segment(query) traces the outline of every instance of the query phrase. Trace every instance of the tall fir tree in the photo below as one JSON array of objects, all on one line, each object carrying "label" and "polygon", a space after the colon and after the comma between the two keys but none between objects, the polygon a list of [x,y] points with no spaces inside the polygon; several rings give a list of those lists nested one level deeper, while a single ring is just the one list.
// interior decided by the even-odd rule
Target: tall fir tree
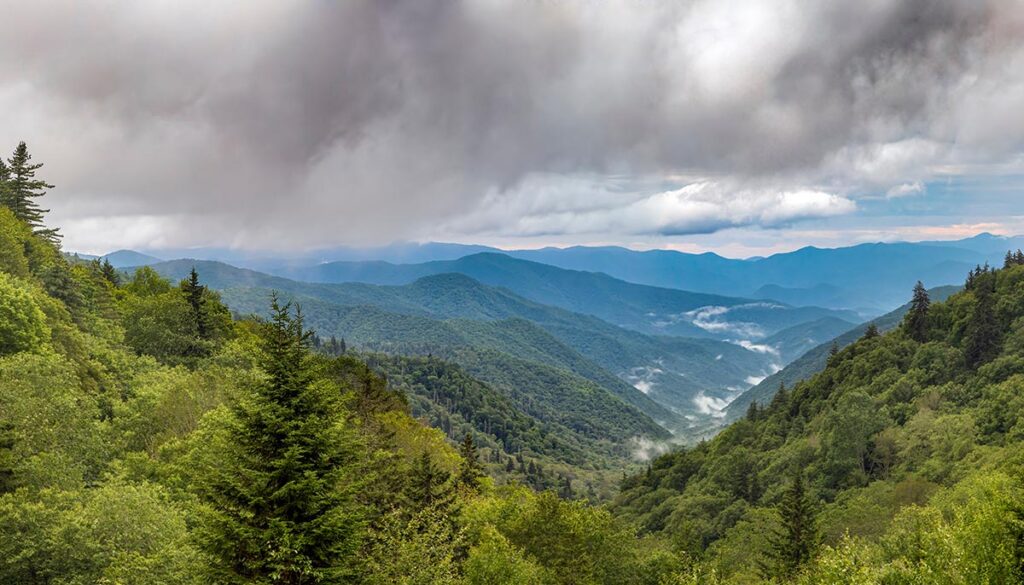
[{"label": "tall fir tree", "polygon": [[462,458],[456,480],[457,484],[475,490],[478,488],[479,481],[484,475],[480,462],[476,446],[470,433],[466,433],[459,447],[459,452]]},{"label": "tall fir tree", "polygon": [[781,524],[779,529],[769,535],[769,557],[770,563],[765,566],[766,577],[791,577],[806,563],[813,557],[818,541],[815,514],[812,504],[805,491],[802,474],[798,471],[777,506]]},{"label": "tall fir tree", "polygon": [[109,259],[104,258],[102,263],[98,263],[99,267],[99,271],[102,277],[111,284],[116,287],[120,285],[121,281],[121,275],[114,266],[110,263]]},{"label": "tall fir tree", "polygon": [[879,329],[875,323],[870,323],[863,334],[862,339],[873,339],[879,337],[880,333]]},{"label": "tall fir tree", "polygon": [[350,426],[339,388],[315,373],[314,358],[307,349],[310,334],[304,330],[301,312],[290,313],[290,304],[280,305],[275,295],[271,302],[272,319],[263,325],[259,365],[265,376],[230,404],[230,417],[225,426],[223,439],[212,443],[218,450],[198,485],[207,511],[199,538],[209,557],[212,582],[231,583],[329,584],[350,582],[356,569],[365,515],[355,496],[359,487],[356,466],[365,455],[357,432]]},{"label": "tall fir tree", "polygon": [[16,217],[28,224],[32,228],[34,233],[54,244],[59,244],[61,236],[56,228],[45,228],[44,217],[50,210],[41,208],[34,200],[45,195],[47,190],[55,186],[35,177],[36,171],[42,167],[43,163],[33,163],[25,142],[20,142],[9,159],[6,169],[7,177],[0,202],[12,210]]},{"label": "tall fir tree", "polygon": [[201,339],[209,339],[209,329],[208,316],[206,311],[204,294],[207,287],[200,284],[198,273],[193,265],[189,277],[181,282],[180,289],[189,305],[190,306],[197,336]]},{"label": "tall fir tree", "polygon": [[447,509],[454,502],[454,495],[450,481],[451,473],[439,467],[433,460],[428,452],[424,452],[416,461],[410,475],[407,493],[410,501],[416,509],[432,508],[437,509]]},{"label": "tall fir tree", "polygon": [[967,324],[965,332],[964,349],[965,358],[969,367],[976,368],[994,358],[998,352],[999,348],[1001,333],[998,321],[995,314],[995,301],[994,297],[995,277],[990,271],[976,277],[974,292],[976,299],[976,304]]},{"label": "tall fir tree", "polygon": [[906,325],[909,336],[916,341],[920,343],[926,342],[928,334],[930,301],[928,293],[921,281],[918,281],[913,290],[913,295],[910,308],[906,318]]}]

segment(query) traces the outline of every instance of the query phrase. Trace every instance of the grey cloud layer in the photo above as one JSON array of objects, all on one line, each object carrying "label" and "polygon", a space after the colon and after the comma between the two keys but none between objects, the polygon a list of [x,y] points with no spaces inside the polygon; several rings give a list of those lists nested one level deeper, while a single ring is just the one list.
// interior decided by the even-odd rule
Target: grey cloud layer
[{"label": "grey cloud layer", "polygon": [[[67,222],[133,226],[139,239],[159,237],[181,244],[204,238],[242,245],[305,244],[456,233],[557,233],[561,232],[690,233],[738,225],[770,225],[851,211],[860,192],[882,192],[933,177],[938,166],[997,163],[1018,156],[1024,144],[1024,3],[1020,0],[910,0],[739,2],[607,2],[389,1],[212,3],[189,0],[172,3],[14,2],[3,9],[14,33],[0,35],[0,139],[27,139],[49,166]],[[685,179],[651,189],[651,178],[676,175]],[[604,177],[626,177],[625,186],[608,189]]]}]

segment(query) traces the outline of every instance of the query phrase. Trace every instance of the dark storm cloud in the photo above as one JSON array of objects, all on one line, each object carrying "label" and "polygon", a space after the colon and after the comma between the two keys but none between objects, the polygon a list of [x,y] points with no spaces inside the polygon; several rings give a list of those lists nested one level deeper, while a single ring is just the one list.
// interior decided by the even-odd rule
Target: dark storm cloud
[{"label": "dark storm cloud", "polygon": [[[28,139],[62,188],[53,197],[67,220],[122,226],[139,239],[159,237],[171,243],[207,240],[240,245],[296,245],[429,234],[442,227],[453,232],[547,233],[612,230],[622,233],[685,233],[741,225],[769,225],[851,211],[858,192],[886,190],[930,178],[938,165],[983,164],[1013,158],[1022,147],[1024,4],[1016,0],[871,0],[864,2],[596,2],[400,1],[179,3],[68,2],[16,3],[4,8],[11,33],[0,36],[0,139]],[[638,178],[680,175],[690,177],[658,192],[601,189],[599,177],[615,174]]]}]

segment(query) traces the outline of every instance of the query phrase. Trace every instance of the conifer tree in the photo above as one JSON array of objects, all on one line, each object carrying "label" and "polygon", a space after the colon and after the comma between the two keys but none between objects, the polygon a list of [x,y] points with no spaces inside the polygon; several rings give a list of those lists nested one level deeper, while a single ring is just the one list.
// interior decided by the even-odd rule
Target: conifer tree
[{"label": "conifer tree", "polygon": [[263,325],[259,366],[266,376],[231,404],[223,441],[214,442],[216,454],[198,486],[208,510],[199,537],[211,561],[211,583],[347,583],[352,576],[363,529],[363,508],[356,502],[356,465],[364,455],[357,434],[351,427],[338,388],[315,374],[300,311],[292,317],[289,304],[281,305],[273,295],[271,321]]},{"label": "conifer tree", "polygon": [[755,400],[749,406],[746,415],[746,419],[752,421],[757,421],[760,417],[760,412],[758,404]]},{"label": "conifer tree", "polygon": [[421,509],[431,508],[444,509],[452,504],[454,497],[450,480],[452,474],[436,465],[428,452],[424,452],[416,461],[410,475],[407,493],[409,499],[416,508]]},{"label": "conifer tree", "polygon": [[984,278],[978,278],[974,291],[976,298],[976,303],[966,328],[964,354],[969,367],[975,368],[991,360],[998,352],[1000,340],[1000,329],[995,313],[994,287],[995,281],[994,275],[989,274]]},{"label": "conifer tree", "polygon": [[205,301],[204,294],[206,287],[200,284],[198,274],[194,266],[193,266],[187,279],[183,280],[180,285],[181,290],[191,308],[197,335],[200,339],[209,339],[209,325],[205,307]]},{"label": "conifer tree", "polygon": [[778,390],[773,397],[769,408],[774,412],[782,408],[785,408],[789,400],[788,392],[785,387],[784,382],[780,382]]},{"label": "conifer tree", "polygon": [[460,445],[459,451],[462,458],[456,480],[458,485],[476,489],[480,478],[484,475],[481,464],[479,463],[477,449],[470,433],[466,433],[463,440]]},{"label": "conifer tree", "polygon": [[812,558],[817,544],[817,533],[815,523],[815,514],[811,503],[805,492],[802,474],[797,472],[777,507],[781,522],[781,528],[769,536],[769,557],[772,562],[766,569],[770,576],[790,577]]},{"label": "conifer tree", "polygon": [[559,488],[559,497],[562,499],[568,500],[573,498],[573,492],[571,479],[567,476],[562,476]]},{"label": "conifer tree", "polygon": [[46,228],[43,221],[44,215],[50,211],[42,208],[33,200],[45,195],[47,189],[55,187],[43,180],[34,178],[36,171],[42,167],[42,163],[33,164],[25,142],[20,142],[8,162],[6,170],[7,177],[0,202],[12,210],[16,217],[29,225],[37,235],[55,244],[59,243],[61,237],[57,229]]},{"label": "conifer tree", "polygon": [[920,343],[926,342],[928,333],[928,314],[930,306],[930,301],[929,296],[921,281],[918,281],[913,290],[913,295],[910,309],[906,318],[906,324],[908,333],[911,338]]},{"label": "conifer tree", "polygon": [[870,339],[877,338],[880,334],[878,327],[875,323],[870,323],[863,334],[862,339]]},{"label": "conifer tree", "polygon": [[121,281],[121,275],[113,265],[109,261],[109,259],[104,258],[103,262],[99,266],[100,273],[103,277],[103,278],[116,287],[120,285]]}]

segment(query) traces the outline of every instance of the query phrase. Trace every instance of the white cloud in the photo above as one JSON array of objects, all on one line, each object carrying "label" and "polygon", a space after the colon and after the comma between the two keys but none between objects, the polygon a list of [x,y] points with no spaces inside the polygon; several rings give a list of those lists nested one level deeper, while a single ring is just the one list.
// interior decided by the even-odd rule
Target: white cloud
[{"label": "white cloud", "polygon": [[886,193],[886,197],[891,199],[918,195],[923,194],[926,190],[924,184],[919,181],[916,181],[911,183],[904,183],[890,188]]}]

